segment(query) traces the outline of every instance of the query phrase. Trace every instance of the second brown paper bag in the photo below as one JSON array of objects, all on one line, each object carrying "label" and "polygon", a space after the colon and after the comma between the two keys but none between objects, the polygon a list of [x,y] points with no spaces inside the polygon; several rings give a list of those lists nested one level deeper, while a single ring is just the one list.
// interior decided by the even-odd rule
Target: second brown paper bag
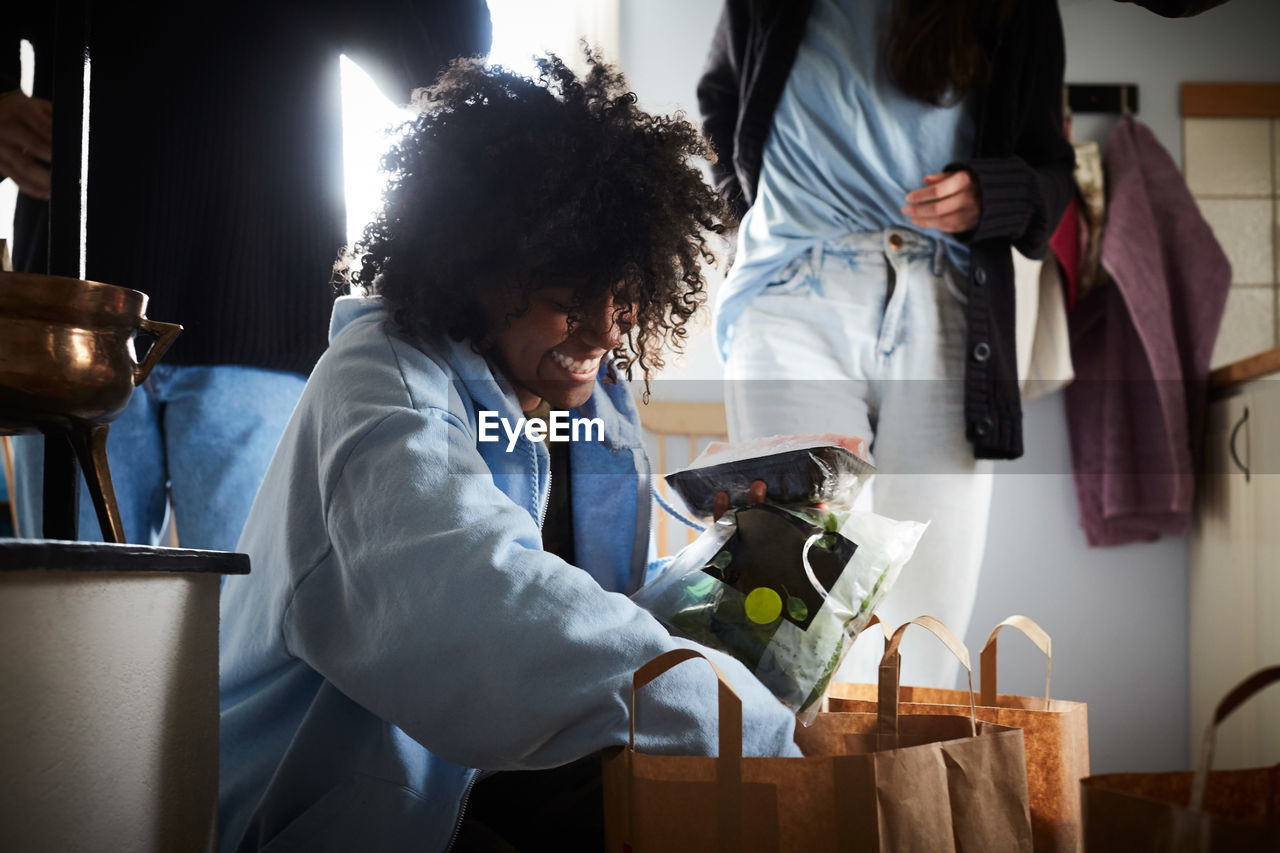
[{"label": "second brown paper bag", "polygon": [[[1024,733],[1029,800],[1036,853],[1078,853],[1082,848],[1082,829],[1079,781],[1089,775],[1087,704],[1049,698],[1052,658],[1051,639],[1037,623],[1024,616],[1014,615],[1003,621],[990,634],[980,656],[981,695],[976,712],[979,720],[1021,729]],[[1046,688],[1044,698],[999,693],[997,689],[998,636],[1006,625],[1024,633],[1046,656]],[[961,690],[905,686],[900,689],[900,713],[969,716],[969,692]],[[834,711],[869,711],[875,706],[877,686],[864,684],[833,683],[828,692],[828,707]]]}]

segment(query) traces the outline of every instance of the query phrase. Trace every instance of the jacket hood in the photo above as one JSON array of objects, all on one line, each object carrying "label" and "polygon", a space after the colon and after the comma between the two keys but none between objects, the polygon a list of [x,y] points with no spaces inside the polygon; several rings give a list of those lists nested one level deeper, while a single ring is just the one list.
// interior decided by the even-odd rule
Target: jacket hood
[{"label": "jacket hood", "polygon": [[356,295],[344,295],[338,297],[334,302],[329,329],[329,343],[332,345],[338,334],[355,321],[363,317],[382,312],[386,309],[381,298]]}]

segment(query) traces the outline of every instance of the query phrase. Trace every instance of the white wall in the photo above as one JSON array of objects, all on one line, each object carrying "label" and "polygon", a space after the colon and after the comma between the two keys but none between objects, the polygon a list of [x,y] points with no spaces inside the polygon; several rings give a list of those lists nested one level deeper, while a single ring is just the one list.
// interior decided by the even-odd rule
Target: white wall
[{"label": "white wall", "polygon": [[[1130,3],[1118,3],[1111,0],[1059,0],[1067,42],[1067,77],[1070,82],[1090,83],[1135,82],[1140,88],[1140,120],[1147,124],[1180,164],[1182,160],[1182,133],[1180,107],[1180,85],[1185,82],[1280,82],[1280,4],[1273,0],[1231,0],[1223,6],[1190,18],[1164,19]],[[1103,139],[1114,119],[1081,116],[1075,128],[1077,137]]]},{"label": "white wall", "polygon": [[[1108,549],[1089,549],[1079,528],[1061,393],[1034,402],[1025,408],[1027,456],[997,468],[988,548],[973,627],[966,639],[975,657],[991,627],[1010,614],[1023,613],[1039,621],[1054,638],[1054,696],[1089,702],[1092,768],[1096,772],[1177,769],[1188,767],[1187,546],[1185,537]],[[1068,82],[1133,82],[1140,87],[1140,116],[1181,163],[1180,83],[1191,81],[1280,81],[1280,4],[1273,0],[1238,0],[1192,19],[1166,20],[1135,6],[1104,0],[1060,0],[1067,43]],[[683,109],[696,120],[695,86],[720,8],[720,0],[621,0],[621,63],[645,108],[666,111]],[[718,399],[720,370],[705,330],[692,341],[685,360],[669,369],[655,386],[655,398]],[[1010,635],[1001,645],[1001,690],[1034,694],[1043,689],[1044,664],[1030,644]],[[1105,140],[1112,118],[1078,116],[1076,138]]]},{"label": "white wall", "polygon": [[[683,111],[694,124],[699,124],[695,88],[721,7],[719,0],[620,0],[620,63],[644,109],[666,113]],[[720,380],[723,371],[713,348],[709,310],[702,312],[697,322],[699,330],[691,337],[684,356],[671,362],[654,388],[655,398],[672,399],[717,400],[721,398]],[[707,269],[712,298],[722,277],[716,269]]]},{"label": "white wall", "polygon": [[[61,568],[0,571],[0,647],[8,651],[0,661],[0,821],[6,850],[57,851],[61,853],[197,851],[213,850],[218,784],[218,604],[220,575],[204,571],[110,571],[93,566],[85,572]],[[118,557],[94,554],[101,562],[120,561]]]}]

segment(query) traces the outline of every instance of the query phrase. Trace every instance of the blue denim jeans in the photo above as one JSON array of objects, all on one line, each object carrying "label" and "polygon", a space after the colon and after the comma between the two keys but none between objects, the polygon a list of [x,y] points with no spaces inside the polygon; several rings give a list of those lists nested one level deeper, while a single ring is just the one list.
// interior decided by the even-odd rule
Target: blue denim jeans
[{"label": "blue denim jeans", "polygon": [[[307,379],[300,374],[240,366],[178,366],[159,364],[133,394],[125,411],[112,423],[107,444],[109,464],[127,541],[136,544],[160,544],[170,497],[181,547],[233,551],[265,471]],[[14,440],[15,464],[14,492],[21,535],[34,538],[42,537],[43,438],[39,436],[17,436]],[[79,539],[101,542],[100,526],[86,487],[80,489]]]}]

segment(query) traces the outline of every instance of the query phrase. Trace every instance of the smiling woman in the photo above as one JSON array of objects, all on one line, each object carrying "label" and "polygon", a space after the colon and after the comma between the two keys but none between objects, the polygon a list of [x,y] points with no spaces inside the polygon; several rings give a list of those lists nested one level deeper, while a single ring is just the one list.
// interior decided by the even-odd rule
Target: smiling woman
[{"label": "smiling woman", "polygon": [[[391,167],[385,205],[355,246],[364,263],[353,277],[374,295],[336,300],[330,348],[316,367],[272,462],[240,544],[255,572],[228,581],[221,594],[221,834],[223,849],[400,850],[445,849],[600,850],[604,845],[599,751],[629,742],[625,708],[636,669],[662,652],[687,647],[627,597],[659,566],[649,558],[650,483],[637,408],[625,383],[605,381],[632,368],[646,377],[681,340],[706,288],[701,271],[709,236],[728,221],[727,208],[691,161],[707,149],[688,121],[642,112],[618,72],[589,55],[582,75],[551,56],[531,80],[472,61],[458,63],[417,100],[424,111],[403,129],[385,161]],[[637,749],[713,755],[719,741],[710,672],[673,671],[646,701]],[[795,755],[794,718],[738,661],[707,649],[743,699],[744,749],[751,755]]]}]

